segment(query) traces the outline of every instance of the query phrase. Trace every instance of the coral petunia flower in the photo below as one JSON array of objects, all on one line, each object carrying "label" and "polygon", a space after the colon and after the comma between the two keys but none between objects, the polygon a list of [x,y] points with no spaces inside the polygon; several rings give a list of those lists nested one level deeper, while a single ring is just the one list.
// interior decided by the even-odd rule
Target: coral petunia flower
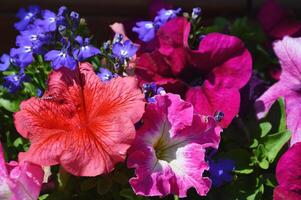
[{"label": "coral petunia flower", "polygon": [[128,167],[135,168],[136,177],[130,178],[130,183],[136,194],[147,196],[164,196],[170,194],[174,194],[180,197],[186,197],[187,189],[194,187],[199,195],[205,196],[211,187],[211,180],[207,177],[202,176],[203,172],[209,168],[208,164],[205,160],[206,147],[218,148],[220,140],[220,132],[223,130],[218,126],[213,118],[194,114],[193,107],[190,103],[181,100],[179,95],[169,93],[161,96],[155,96],[156,103],[151,103],[147,105],[145,113],[143,117],[143,125],[137,132],[136,138],[132,146],[129,151],[128,160]]},{"label": "coral petunia flower", "polygon": [[42,184],[43,180],[44,174],[42,167],[28,162],[20,163],[13,161],[5,163],[4,157],[4,153],[0,142],[0,200],[34,200],[38,199]]},{"label": "coral petunia flower", "polygon": [[299,142],[295,144],[283,155],[282,156],[278,162],[276,170],[276,177],[279,184],[274,190],[274,200],[300,200],[301,198],[301,143]]},{"label": "coral petunia flower", "polygon": [[29,139],[31,143],[29,150],[25,154],[23,159],[41,165],[53,165],[60,164],[69,172],[75,175],[82,176],[94,176],[109,172],[114,169],[114,165],[118,162],[124,161],[127,151],[135,136],[135,130],[134,123],[139,121],[144,111],[144,97],[141,91],[137,86],[137,82],[134,77],[115,78],[107,82],[102,82],[94,72],[92,66],[88,63],[81,63],[77,69],[73,71],[66,68],[61,68],[57,71],[53,71],[49,76],[48,89],[41,98],[32,98],[21,103],[21,107],[19,112],[15,113],[15,125],[18,132],[24,137]]},{"label": "coral petunia flower", "polygon": [[285,102],[286,116],[286,120],[288,128],[292,133],[291,144],[292,145],[297,142],[301,142],[301,123],[300,119],[301,111],[301,96],[300,92],[301,88],[301,38],[284,37],[281,41],[274,43],[274,50],[280,62],[282,68],[282,72],[279,81],[272,86],[257,100],[255,105],[257,112],[257,116],[260,118],[264,117],[269,110],[272,105],[279,97],[283,97]]},{"label": "coral petunia flower", "polygon": [[136,73],[141,82],[154,82],[158,85],[164,87],[167,91],[180,94],[193,104],[197,112],[204,115],[213,115],[217,111],[223,111],[225,116],[221,123],[222,127],[227,127],[239,110],[240,98],[239,89],[243,87],[251,77],[252,65],[251,55],[242,42],[236,37],[218,33],[211,33],[203,37],[196,51],[189,48],[188,41],[191,25],[185,17],[179,17],[166,23],[158,30],[157,37],[159,45],[157,49],[150,53],[143,53],[137,60],[137,66]]}]

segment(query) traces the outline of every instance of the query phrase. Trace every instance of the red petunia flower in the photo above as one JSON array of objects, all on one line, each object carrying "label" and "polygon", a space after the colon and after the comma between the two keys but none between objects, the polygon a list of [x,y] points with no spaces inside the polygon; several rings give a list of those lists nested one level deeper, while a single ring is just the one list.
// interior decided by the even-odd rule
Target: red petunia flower
[{"label": "red petunia flower", "polygon": [[179,17],[164,24],[157,32],[158,48],[150,53],[144,53],[138,59],[136,73],[142,83],[147,82],[154,82],[163,87],[169,92],[181,94],[185,99],[193,104],[197,113],[204,115],[213,115],[217,111],[223,111],[225,116],[221,124],[223,127],[227,127],[239,110],[240,98],[239,89],[243,87],[250,79],[252,68],[252,61],[250,53],[244,46],[241,40],[236,37],[218,33],[211,33],[205,36],[200,42],[197,50],[191,50],[188,44],[188,40],[191,24],[183,17]]},{"label": "red petunia flower", "polygon": [[15,125],[18,132],[24,137],[29,139],[31,143],[30,147],[23,157],[23,159],[40,165],[53,165],[60,164],[69,172],[75,175],[84,176],[94,176],[112,171],[116,163],[125,160],[127,150],[135,137],[135,130],[134,123],[139,121],[144,111],[144,106],[143,95],[137,86],[137,82],[134,77],[116,78],[106,83],[102,82],[94,72],[92,66],[87,63],[81,63],[77,70],[72,71],[68,69],[64,68],[52,72],[49,77],[48,88],[42,98],[32,98],[26,101],[22,102],[20,111],[15,114]]}]

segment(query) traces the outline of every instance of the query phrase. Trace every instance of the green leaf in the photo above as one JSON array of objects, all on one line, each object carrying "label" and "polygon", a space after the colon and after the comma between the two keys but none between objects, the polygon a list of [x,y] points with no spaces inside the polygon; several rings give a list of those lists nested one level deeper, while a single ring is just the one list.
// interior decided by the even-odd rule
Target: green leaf
[{"label": "green leaf", "polygon": [[272,163],[282,148],[289,140],[291,136],[291,135],[290,131],[287,130],[285,131],[271,135],[265,136],[267,137],[263,138],[262,143],[263,144],[266,151],[266,153],[265,154],[269,162]]},{"label": "green leaf", "polygon": [[40,200],[46,200],[48,198],[49,194],[44,194],[40,196],[39,199]]},{"label": "green leaf", "polygon": [[286,130],[286,117],[285,106],[283,98],[279,98],[278,101],[280,107],[280,111],[281,115],[279,127],[278,132],[281,132]]},{"label": "green leaf", "polygon": [[23,145],[23,141],[22,138],[18,137],[20,138],[18,138],[13,142],[13,146],[17,148],[18,148],[18,147]]},{"label": "green leaf", "polygon": [[1,98],[0,99],[0,106],[11,112],[15,112],[19,110],[19,108],[20,100],[9,100]]},{"label": "green leaf", "polygon": [[259,124],[259,126],[261,130],[261,136],[260,137],[262,138],[266,136],[269,132],[271,130],[272,126],[269,122],[263,122]]},{"label": "green leaf", "polygon": [[259,144],[256,150],[254,151],[255,155],[254,164],[258,164],[259,167],[263,169],[268,169],[269,167],[269,163],[266,157],[267,157],[266,154],[267,153],[265,147],[264,149],[264,145],[260,144]]}]

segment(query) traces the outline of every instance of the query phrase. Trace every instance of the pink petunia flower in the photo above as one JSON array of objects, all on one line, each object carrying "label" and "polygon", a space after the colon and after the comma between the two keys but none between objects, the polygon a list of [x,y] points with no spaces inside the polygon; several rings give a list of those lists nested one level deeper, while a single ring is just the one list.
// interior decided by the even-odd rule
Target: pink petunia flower
[{"label": "pink petunia flower", "polygon": [[108,173],[113,170],[116,163],[124,161],[126,156],[127,151],[135,137],[136,133],[134,123],[138,122],[143,115],[145,102],[144,97],[137,84],[137,80],[133,77],[115,78],[107,82],[102,82],[93,70],[92,66],[88,63],[80,63],[78,68],[73,71],[63,68],[52,72],[49,77],[48,85],[48,89],[41,98],[32,98],[21,103],[20,111],[14,114],[16,128],[22,136],[29,139],[31,143],[30,147],[23,157],[23,159],[38,164],[47,166],[52,165],[61,164],[65,170],[75,175],[82,176],[95,176],[104,173]]},{"label": "pink petunia flower", "polygon": [[301,198],[301,143],[299,142],[297,143],[296,143],[283,155],[282,156],[278,162],[276,170],[276,177],[279,184],[274,190],[274,200],[300,200]]},{"label": "pink petunia flower", "polygon": [[264,117],[269,110],[272,105],[279,97],[283,97],[285,102],[286,116],[288,129],[292,132],[291,145],[297,142],[301,141],[301,122],[300,118],[301,112],[301,71],[301,38],[284,37],[282,40],[274,43],[274,50],[280,62],[282,68],[282,72],[280,76],[280,80],[271,87],[256,101],[255,105],[257,112],[258,119]]},{"label": "pink petunia flower", "polygon": [[262,7],[259,12],[257,17],[263,29],[268,35],[274,39],[281,39],[285,36],[295,36],[300,34],[301,32],[301,22],[296,20],[291,17],[289,13],[285,9],[280,6],[276,0],[267,0]]},{"label": "pink petunia flower", "polygon": [[128,168],[135,168],[136,177],[130,178],[130,183],[136,194],[147,196],[164,196],[170,194],[175,194],[181,197],[186,197],[186,193],[189,188],[194,187],[199,195],[205,196],[211,186],[211,179],[202,176],[203,172],[209,168],[208,164],[205,160],[206,147],[218,148],[220,140],[220,132],[223,130],[218,126],[213,118],[194,114],[193,107],[190,103],[181,100],[179,95],[169,93],[161,96],[155,96],[156,102],[147,105],[145,113],[143,117],[143,126],[137,132],[136,138],[132,146],[129,151],[128,160]]},{"label": "pink petunia flower", "polygon": [[42,184],[43,180],[44,173],[41,166],[36,165],[28,162],[20,163],[14,161],[8,162],[10,163],[5,163],[4,154],[1,143],[0,144],[0,200],[34,200],[38,199]]},{"label": "pink petunia flower", "polygon": [[225,116],[221,123],[222,127],[227,127],[239,110],[240,98],[239,89],[243,87],[251,77],[252,65],[251,55],[244,45],[237,37],[216,33],[211,33],[203,37],[197,50],[191,50],[188,45],[188,40],[191,24],[183,17],[178,17],[168,22],[159,29],[157,33],[157,38],[159,45],[157,49],[149,53],[145,53],[138,57],[136,73],[141,82],[155,82],[157,85],[162,86],[169,92],[181,94],[185,99],[193,104],[197,113],[204,115],[213,115],[217,111],[223,111]]}]

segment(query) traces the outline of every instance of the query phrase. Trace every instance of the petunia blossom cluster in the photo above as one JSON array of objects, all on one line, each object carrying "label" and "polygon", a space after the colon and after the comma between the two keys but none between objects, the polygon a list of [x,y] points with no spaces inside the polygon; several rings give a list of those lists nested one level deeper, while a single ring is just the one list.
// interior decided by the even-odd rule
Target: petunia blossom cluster
[{"label": "petunia blossom cluster", "polygon": [[[122,24],[116,23],[111,26],[115,36],[98,47],[94,44],[94,37],[88,34],[86,22],[77,12],[68,10],[65,6],[59,8],[57,13],[47,10],[42,10],[37,6],[31,6],[26,9],[20,9],[17,15],[20,20],[14,26],[19,32],[16,42],[17,48],[11,49],[10,55],[4,54],[0,60],[0,70],[3,76],[4,94],[8,96],[12,93],[23,97],[12,114],[14,128],[24,145],[18,156],[18,162],[5,163],[2,148],[0,154],[0,197],[8,199],[37,199],[45,190],[45,185],[55,178],[53,196],[60,194],[72,196],[78,188],[88,191],[95,186],[99,194],[114,184],[112,180],[120,181],[125,175],[126,183],[122,185],[136,195],[165,198],[170,195],[181,198],[188,197],[192,187],[198,196],[206,196],[212,187],[219,187],[236,178],[233,173],[236,169],[236,162],[230,158],[213,158],[221,145],[223,133],[239,115],[241,102],[240,90],[248,83],[252,85],[252,58],[250,52],[241,39],[236,36],[215,32],[196,34],[195,27],[200,23],[202,10],[195,7],[191,14],[182,13],[182,9],[160,9],[153,21],[141,21],[132,29],[141,41],[135,41],[127,35]],[[283,84],[282,77],[289,78],[291,83],[285,83],[286,92],[291,93],[286,96],[288,127],[297,130],[292,141],[298,140],[298,127],[292,118],[298,111],[291,110],[290,106],[294,105],[298,95],[292,92],[298,89],[299,79],[284,69],[276,89]],[[299,69],[283,52],[289,42],[295,42],[294,48],[298,48],[299,39],[286,38],[275,44],[275,50],[282,63],[283,68],[288,67],[297,75]],[[274,85],[257,101],[263,101],[264,113],[268,110],[278,94],[274,95]],[[50,168],[50,175],[44,177],[45,168]],[[69,184],[80,182],[80,186],[72,188]],[[8,140],[3,143],[8,150],[10,145]],[[143,49],[146,44],[152,44],[150,49]],[[37,91],[31,96],[30,89]]]}]

